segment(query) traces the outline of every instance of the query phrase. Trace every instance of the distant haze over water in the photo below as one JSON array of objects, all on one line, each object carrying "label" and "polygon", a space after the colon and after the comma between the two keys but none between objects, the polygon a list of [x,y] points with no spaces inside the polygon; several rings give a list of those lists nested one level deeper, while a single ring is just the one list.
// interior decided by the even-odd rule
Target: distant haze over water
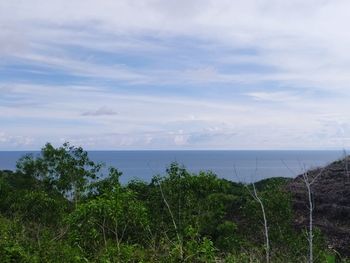
[{"label": "distant haze over water", "polygon": [[[113,166],[124,173],[120,180],[125,183],[132,179],[140,179],[149,182],[152,177],[157,174],[164,174],[167,167],[174,161],[184,165],[191,172],[207,171],[209,170],[215,173],[220,177],[235,181],[242,181],[246,182],[255,181],[270,177],[294,177],[286,165],[298,175],[302,172],[301,166],[305,165],[307,169],[325,165],[335,160],[342,158],[344,152],[340,151],[254,151],[217,151],[213,150],[207,151],[201,151],[89,151],[89,155],[92,160],[96,162],[102,162],[109,166]],[[28,152],[22,152],[0,151],[0,170],[14,170],[17,160]],[[238,173],[238,179],[234,172],[234,166]],[[255,176],[256,159],[257,161],[257,175]],[[34,154],[39,154],[39,152],[29,152]]]}]

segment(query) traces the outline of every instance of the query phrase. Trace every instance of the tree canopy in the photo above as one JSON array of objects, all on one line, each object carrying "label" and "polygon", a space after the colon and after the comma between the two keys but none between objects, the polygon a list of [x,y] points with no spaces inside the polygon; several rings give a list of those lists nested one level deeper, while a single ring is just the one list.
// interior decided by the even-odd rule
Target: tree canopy
[{"label": "tree canopy", "polygon": [[[82,148],[66,143],[57,148],[47,143],[38,155],[26,155],[17,162],[17,171],[0,171],[0,262],[250,262],[264,262],[264,239],[259,206],[249,193],[246,185],[218,178],[213,172],[192,173],[178,163],[171,163],[163,175],[155,175],[150,182],[134,180],[123,186],[118,180],[123,174],[116,168],[102,169],[103,165],[92,161]],[[259,194],[266,205],[267,217],[270,223],[271,247],[271,257],[273,262],[302,262],[307,254],[307,243],[303,230],[294,229],[292,225],[293,213],[289,194],[284,189],[286,179],[274,179],[256,183]],[[333,256],[325,246],[320,232],[315,233],[315,254],[321,263]]]}]

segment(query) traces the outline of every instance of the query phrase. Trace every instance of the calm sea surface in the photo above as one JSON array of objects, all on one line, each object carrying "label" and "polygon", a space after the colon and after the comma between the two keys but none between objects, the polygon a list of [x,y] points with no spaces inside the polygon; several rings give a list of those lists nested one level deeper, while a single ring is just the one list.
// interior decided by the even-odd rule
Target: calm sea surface
[{"label": "calm sea surface", "polygon": [[[281,176],[286,177],[293,177],[293,174],[287,168],[285,164],[297,174],[302,173],[301,165],[311,168],[324,165],[342,157],[342,151],[90,151],[89,155],[91,159],[97,162],[102,162],[109,166],[117,167],[123,174],[120,180],[124,183],[132,179],[140,179],[149,182],[153,175],[160,174],[164,174],[166,168],[170,163],[175,161],[184,165],[190,172],[208,171],[212,171],[220,177],[235,181],[242,181],[247,182],[259,180],[264,178]],[[16,162],[19,158],[28,152],[0,152],[0,170],[8,169],[14,171]],[[258,168],[256,177],[255,175],[256,159]],[[238,178],[234,173],[234,166],[238,173]],[[37,155],[38,152],[31,152]]]}]

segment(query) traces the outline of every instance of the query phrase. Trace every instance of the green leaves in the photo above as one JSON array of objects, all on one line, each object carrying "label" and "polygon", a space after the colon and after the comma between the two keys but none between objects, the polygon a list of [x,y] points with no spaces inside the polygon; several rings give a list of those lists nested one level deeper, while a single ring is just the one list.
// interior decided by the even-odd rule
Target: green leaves
[{"label": "green leaves", "polygon": [[[16,173],[0,171],[0,262],[160,262],[260,262],[264,255],[261,228],[261,211],[259,205],[249,194],[243,185],[219,178],[210,172],[191,173],[177,163],[171,163],[164,176],[155,176],[150,183],[132,181],[126,186],[120,184],[121,172],[112,166],[107,175],[100,178],[101,164],[97,164],[90,160],[87,153],[80,147],[75,147],[66,143],[57,149],[48,143],[37,156],[31,155],[25,156],[18,161]],[[269,230],[272,248],[271,258],[277,262],[301,262],[306,252],[306,240],[300,231],[293,228],[293,214],[290,197],[283,189],[286,179],[277,178],[257,182],[256,186],[263,201],[269,222]],[[318,258],[331,263],[333,259],[325,248],[324,241],[320,232],[315,230],[315,250]]]},{"label": "green leaves", "polygon": [[63,212],[66,206],[66,202],[53,197],[42,191],[24,191],[18,201],[12,204],[11,209],[24,221],[28,222],[35,221],[38,223],[45,225],[57,225],[60,221]]},{"label": "green leaves", "polygon": [[101,168],[101,164],[97,164],[90,160],[87,153],[80,147],[75,147],[67,143],[58,148],[54,148],[49,142],[41,151],[40,156],[26,155],[17,162],[17,171],[23,174],[31,175],[39,180],[44,184],[47,191],[56,190],[63,194],[67,197],[72,199],[76,202],[78,202],[85,192],[87,185],[90,181],[98,178],[98,174]]},{"label": "green leaves", "polygon": [[83,248],[86,252],[98,251],[111,242],[117,246],[125,242],[142,242],[143,234],[146,230],[148,223],[148,218],[147,211],[141,202],[136,199],[133,193],[129,190],[122,190],[106,193],[99,196],[77,206],[74,212],[70,214],[67,220],[71,230],[70,234],[70,238],[74,244],[78,245]]},{"label": "green leaves", "polygon": [[0,256],[1,262],[30,262],[28,252],[25,248],[21,243],[23,240],[21,234],[21,227],[17,224],[7,219],[0,217]]}]

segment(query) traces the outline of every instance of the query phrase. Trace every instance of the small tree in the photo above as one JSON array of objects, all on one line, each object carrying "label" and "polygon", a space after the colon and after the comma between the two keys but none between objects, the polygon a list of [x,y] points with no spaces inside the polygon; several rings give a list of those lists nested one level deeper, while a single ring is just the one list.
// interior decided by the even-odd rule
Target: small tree
[{"label": "small tree", "polygon": [[[308,171],[306,169],[305,165],[303,165],[303,172],[301,176],[302,179],[307,191],[308,202],[309,218],[309,225],[308,234],[307,238],[309,246],[308,249],[309,250],[308,261],[309,263],[313,263],[314,261],[313,246],[313,240],[314,236],[313,229],[313,213],[314,209],[313,196],[313,191],[312,187],[315,182],[322,174],[324,170],[325,169],[321,169],[316,175],[312,177]],[[295,176],[296,176],[296,174],[293,170],[288,167],[285,162],[283,162],[284,164],[291,173]]]},{"label": "small tree", "polygon": [[73,244],[77,245],[83,248],[85,252],[89,253],[93,251],[98,251],[102,248],[107,248],[109,244],[114,244],[117,249],[117,254],[121,253],[121,246],[128,243],[135,244],[141,244],[144,237],[144,234],[149,225],[148,218],[148,211],[141,201],[137,200],[134,193],[130,190],[125,190],[121,188],[119,190],[103,194],[86,202],[80,203],[74,211],[69,216],[67,221],[70,227],[70,238]]},{"label": "small tree", "polygon": [[74,200],[76,205],[81,196],[84,192],[88,183],[93,180],[98,178],[98,173],[101,168],[102,164],[97,164],[90,160],[87,152],[80,147],[76,147],[72,146],[68,143],[64,143],[60,148],[55,148],[48,142],[41,151],[40,156],[35,156],[32,154],[22,157],[17,163],[17,171],[24,174],[28,174],[35,177],[44,183],[46,190],[54,190],[59,192],[69,198]]},{"label": "small tree", "polygon": [[[266,262],[269,263],[270,261],[270,249],[269,230],[268,223],[264,204],[256,189],[255,184],[254,182],[251,183],[252,187],[252,191],[248,185],[244,184],[247,190],[254,200],[259,204],[261,211],[261,212],[263,219],[264,232],[265,242],[265,252]],[[257,166],[257,161],[256,159],[255,177],[256,179],[258,164]],[[237,178],[238,178],[238,174],[236,169],[234,166],[234,171]]]},{"label": "small tree", "polygon": [[306,170],[304,165],[304,171],[302,175],[302,178],[307,190],[308,199],[309,205],[308,204],[309,214],[309,230],[308,234],[309,252],[309,263],[313,263],[314,262],[313,251],[313,236],[314,238],[313,229],[313,216],[314,206],[313,199],[312,186],[318,177],[322,174],[323,170],[323,168],[315,177],[311,178]]}]

